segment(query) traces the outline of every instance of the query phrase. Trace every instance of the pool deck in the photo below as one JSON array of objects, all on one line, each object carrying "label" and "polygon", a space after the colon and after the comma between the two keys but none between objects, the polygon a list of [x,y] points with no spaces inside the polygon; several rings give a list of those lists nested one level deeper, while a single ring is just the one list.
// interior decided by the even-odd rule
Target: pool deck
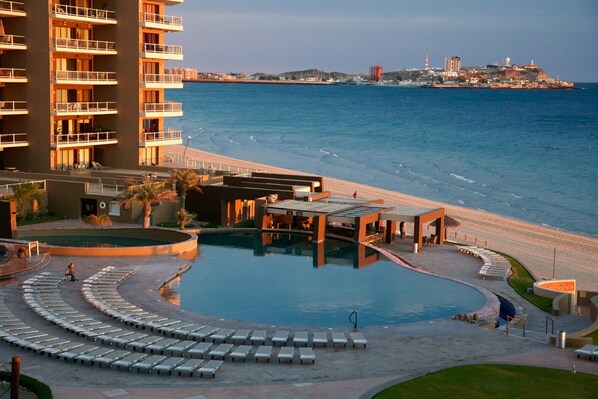
[{"label": "pool deck", "polygon": [[[481,261],[473,257],[463,255],[450,246],[425,247],[421,254],[412,254],[410,242],[400,241],[385,248],[398,254],[413,265],[434,273],[478,285],[510,299],[527,318],[526,339],[519,328],[511,328],[509,337],[502,329],[488,330],[462,322],[444,319],[401,325],[359,328],[370,343],[366,349],[316,348],[317,362],[313,365],[266,363],[234,363],[227,361],[215,379],[207,379],[136,374],[68,363],[30,353],[0,342],[0,355],[3,362],[9,362],[12,356],[21,356],[21,371],[50,385],[56,398],[167,398],[178,399],[279,398],[368,398],[384,386],[448,367],[465,364],[494,362],[537,365],[569,369],[575,364],[577,371],[598,374],[598,362],[577,359],[573,349],[557,349],[548,345],[545,330],[545,314],[517,296],[503,280],[482,280],[477,276]],[[187,267],[190,262],[171,256],[128,258],[55,257],[44,267],[44,271],[63,272],[69,262],[74,262],[81,281],[107,265],[125,268],[137,267],[138,273],[120,285],[118,290],[124,298],[148,310],[176,318],[231,328],[274,329],[267,326],[203,316],[182,310],[159,295],[157,289],[161,282],[177,273],[180,266]],[[7,293],[5,300],[11,310],[39,329],[72,340],[84,340],[45,321],[31,311],[23,301],[18,283],[36,273],[32,272],[0,282]],[[75,307],[104,321],[117,322],[100,314],[82,298],[81,282],[64,283],[61,292],[64,299]],[[575,331],[591,323],[587,317],[551,317],[555,320],[555,330]],[[352,332],[350,326],[337,330]],[[290,330],[300,330],[297,325]]]}]

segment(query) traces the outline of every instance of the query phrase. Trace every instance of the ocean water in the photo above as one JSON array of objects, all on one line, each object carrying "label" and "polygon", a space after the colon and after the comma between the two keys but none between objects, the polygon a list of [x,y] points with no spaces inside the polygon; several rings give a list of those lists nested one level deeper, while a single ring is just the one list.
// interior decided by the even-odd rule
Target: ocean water
[{"label": "ocean water", "polygon": [[364,86],[314,86],[203,84],[186,83],[184,90],[167,91],[167,98],[183,102],[185,116],[167,121],[169,125],[183,130],[183,135],[192,137],[189,146],[228,156],[357,182],[470,208],[487,211],[587,235],[598,236],[598,84],[577,84],[582,89],[565,91],[442,90]]}]

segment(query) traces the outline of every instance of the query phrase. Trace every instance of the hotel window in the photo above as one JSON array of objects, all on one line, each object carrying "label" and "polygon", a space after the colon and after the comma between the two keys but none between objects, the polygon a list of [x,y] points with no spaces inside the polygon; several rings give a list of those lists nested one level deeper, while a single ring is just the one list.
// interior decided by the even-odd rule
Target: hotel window
[{"label": "hotel window", "polygon": [[120,216],[120,211],[121,209],[118,201],[112,201],[110,202],[109,215],[112,216]]},{"label": "hotel window", "polygon": [[150,147],[148,148],[141,149],[141,160],[140,158],[141,165],[158,165],[157,156],[158,151],[157,147]]}]

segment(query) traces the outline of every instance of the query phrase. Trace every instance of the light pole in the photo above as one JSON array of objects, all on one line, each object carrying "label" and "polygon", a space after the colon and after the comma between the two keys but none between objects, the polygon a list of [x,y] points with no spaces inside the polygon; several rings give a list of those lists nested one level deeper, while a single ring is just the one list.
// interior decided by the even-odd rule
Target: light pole
[{"label": "light pole", "polygon": [[191,138],[191,136],[188,136],[187,139],[186,143],[182,157],[183,161],[186,167],[187,163],[185,157],[188,145]]}]

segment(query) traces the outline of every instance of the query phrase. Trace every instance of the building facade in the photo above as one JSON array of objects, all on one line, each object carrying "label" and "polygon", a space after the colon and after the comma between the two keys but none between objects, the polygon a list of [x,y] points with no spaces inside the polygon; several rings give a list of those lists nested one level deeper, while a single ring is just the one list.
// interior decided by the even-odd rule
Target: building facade
[{"label": "building facade", "polygon": [[445,60],[445,71],[449,73],[459,73],[461,69],[461,58],[458,56],[454,56],[452,57],[446,57]]},{"label": "building facade", "polygon": [[182,143],[181,132],[167,127],[167,117],[182,116],[182,104],[165,99],[165,89],[182,87],[182,75],[165,73],[165,61],[184,59],[181,46],[166,44],[167,33],[183,30],[182,18],[166,15],[167,6],[179,4],[184,0],[29,0],[25,1],[0,1],[0,169],[14,168],[32,172],[61,171],[90,168],[102,165],[118,168],[135,169],[145,165],[162,165],[165,145]]}]

